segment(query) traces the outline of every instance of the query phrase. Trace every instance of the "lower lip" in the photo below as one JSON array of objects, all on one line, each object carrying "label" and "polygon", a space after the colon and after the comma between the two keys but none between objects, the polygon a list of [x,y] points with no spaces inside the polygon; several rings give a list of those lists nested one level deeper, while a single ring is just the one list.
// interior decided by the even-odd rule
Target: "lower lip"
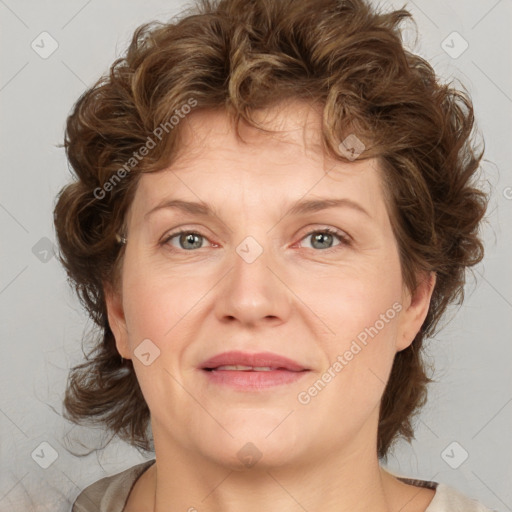
[{"label": "lower lip", "polygon": [[259,390],[292,383],[296,382],[305,376],[310,371],[292,371],[286,370],[254,371],[221,370],[202,370],[211,383],[229,386],[236,389],[244,391]]}]

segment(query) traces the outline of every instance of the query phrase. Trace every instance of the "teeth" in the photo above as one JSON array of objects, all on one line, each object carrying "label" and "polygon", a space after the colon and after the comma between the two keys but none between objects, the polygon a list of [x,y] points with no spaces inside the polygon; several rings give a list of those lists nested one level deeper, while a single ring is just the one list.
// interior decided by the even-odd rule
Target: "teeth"
[{"label": "teeth", "polygon": [[214,369],[219,370],[231,370],[252,371],[271,371],[276,369],[277,368],[267,367],[256,367],[240,365],[224,365],[216,368]]}]

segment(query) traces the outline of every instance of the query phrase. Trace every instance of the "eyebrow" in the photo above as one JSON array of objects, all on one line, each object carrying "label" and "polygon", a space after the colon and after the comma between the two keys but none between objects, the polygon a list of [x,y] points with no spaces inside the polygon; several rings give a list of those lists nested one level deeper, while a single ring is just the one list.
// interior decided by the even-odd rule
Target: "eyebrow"
[{"label": "eyebrow", "polygon": [[[297,215],[316,212],[331,208],[342,207],[348,207],[361,213],[371,218],[371,214],[358,203],[347,198],[341,198],[331,199],[328,198],[324,199],[320,199],[304,200],[296,202],[288,211],[285,215]],[[189,214],[201,216],[217,216],[214,209],[211,206],[204,202],[187,201],[178,199],[164,200],[149,211],[143,216],[146,219],[155,212],[162,209],[177,209]]]}]

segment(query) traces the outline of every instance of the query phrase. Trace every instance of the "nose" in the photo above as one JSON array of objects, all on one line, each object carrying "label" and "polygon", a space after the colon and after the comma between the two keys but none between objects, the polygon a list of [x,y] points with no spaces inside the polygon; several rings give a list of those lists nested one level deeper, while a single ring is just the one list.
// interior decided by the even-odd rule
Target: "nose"
[{"label": "nose", "polygon": [[215,313],[220,321],[238,322],[245,325],[255,326],[260,323],[272,322],[278,324],[286,321],[289,317],[292,305],[292,293],[285,283],[286,279],[285,272],[282,267],[269,249],[252,237],[247,237],[237,248],[230,261],[232,265],[230,270],[223,280],[222,285],[218,288],[215,306]]}]

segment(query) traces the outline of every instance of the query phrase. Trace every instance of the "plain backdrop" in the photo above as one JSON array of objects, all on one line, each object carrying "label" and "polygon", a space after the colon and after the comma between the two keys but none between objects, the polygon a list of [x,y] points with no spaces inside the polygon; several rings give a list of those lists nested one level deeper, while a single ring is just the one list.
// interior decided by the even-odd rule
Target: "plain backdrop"
[{"label": "plain backdrop", "polygon": [[[117,1],[113,0],[0,0],[0,105],[1,109],[0,254],[0,326],[2,355],[0,359],[0,511],[69,511],[72,501],[85,486],[102,477],[113,474],[147,459],[124,443],[115,440],[105,449],[80,457],[106,438],[102,431],[74,426],[62,418],[62,401],[68,368],[82,360],[81,341],[92,325],[80,307],[52,250],[55,242],[52,214],[56,193],[71,179],[61,144],[65,120],[75,101],[125,49],[136,26],[154,19],[167,20],[186,5],[180,0]],[[399,474],[442,482],[453,486],[498,511],[512,510],[512,435],[512,338],[512,241],[510,223],[512,216],[512,145],[511,0],[406,0],[380,3],[384,8],[407,6],[418,26],[418,42],[411,24],[405,32],[408,47],[431,62],[443,81],[460,80],[468,88],[474,103],[478,130],[485,140],[486,152],[481,170],[492,193],[485,230],[486,257],[468,278],[464,306],[450,310],[454,319],[427,345],[428,359],[435,363],[437,382],[430,387],[429,401],[416,423],[416,440],[411,444],[399,443],[387,463],[389,468]]]}]

